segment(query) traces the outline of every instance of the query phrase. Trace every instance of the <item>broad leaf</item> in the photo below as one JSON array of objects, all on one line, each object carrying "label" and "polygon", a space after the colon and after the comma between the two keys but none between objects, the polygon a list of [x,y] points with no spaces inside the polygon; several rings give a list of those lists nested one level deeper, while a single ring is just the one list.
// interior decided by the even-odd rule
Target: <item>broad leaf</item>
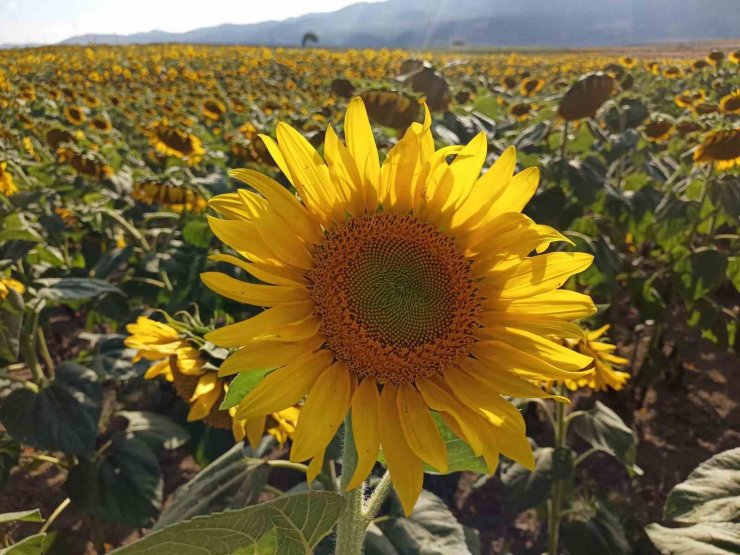
[{"label": "broad leaf", "polygon": [[92,278],[45,278],[37,281],[43,287],[39,289],[38,296],[54,301],[85,301],[105,294],[114,292],[122,294],[122,292],[116,287],[104,280]]},{"label": "broad leaf", "polygon": [[95,448],[98,422],[101,413],[102,389],[94,372],[72,362],[63,362],[56,367],[55,380],[49,385],[37,393],[25,388],[14,389],[0,406],[0,420],[10,435],[22,444],[37,448],[77,455],[92,452]]},{"label": "broad leaf", "polygon": [[132,527],[141,527],[149,525],[161,510],[163,483],[157,459],[144,441],[118,431],[111,439],[110,447],[103,451],[103,458],[81,458],[78,464],[71,468],[67,484],[68,492],[73,504],[86,511],[107,521],[120,523]]},{"label": "broad leaf", "polygon": [[249,447],[245,448],[243,443],[239,443],[218,459],[206,467],[191,480],[176,491],[171,503],[161,515],[153,530],[157,530],[193,517],[230,509],[237,509],[256,503],[267,481],[270,471],[269,465],[257,459],[249,459],[248,456],[254,456]]},{"label": "broad leaf", "polygon": [[601,555],[629,555],[631,550],[622,526],[616,515],[608,509],[602,501],[596,500],[577,500],[571,506],[566,520],[562,525],[563,541],[569,555],[592,555],[597,553]]},{"label": "broad leaf", "polygon": [[409,517],[404,517],[397,499],[393,497],[393,507],[389,518],[378,523],[377,528],[382,534],[382,539],[375,530],[369,534],[366,540],[367,555],[384,555],[388,554],[409,555],[480,555],[480,546],[473,541],[469,542],[464,527],[457,520],[442,500],[430,492],[423,490]]},{"label": "broad leaf", "polygon": [[18,521],[29,522],[44,522],[44,520],[41,516],[39,509],[34,509],[30,510],[20,511],[5,513],[0,513],[0,524],[5,523]]},{"label": "broad leaf", "polygon": [[[162,555],[239,555],[265,553],[279,553],[283,555],[308,555],[323,537],[329,533],[340,515],[345,501],[337,494],[326,492],[313,492],[304,494],[286,495],[265,503],[241,509],[197,517],[152,533],[141,540],[113,552],[119,555],[155,554]],[[267,538],[268,546],[261,543]]]},{"label": "broad leaf", "polygon": [[636,447],[636,441],[632,431],[615,412],[598,400],[594,407],[583,414],[574,418],[570,425],[572,431],[596,449],[612,454],[631,472],[641,474],[641,470],[635,465]]},{"label": "broad leaf", "polygon": [[670,493],[664,507],[663,519],[667,520],[692,523],[709,521],[720,522],[740,522],[740,448],[735,448],[718,454],[698,466],[685,481],[677,485]]},{"label": "broad leaf", "polygon": [[188,243],[196,247],[207,249],[210,245],[214,237],[210,227],[205,219],[194,219],[187,223],[183,228],[182,232],[184,240]]},{"label": "broad leaf", "polygon": [[190,434],[183,428],[164,416],[153,413],[141,411],[119,411],[114,415],[126,419],[128,423],[125,431],[144,441],[153,452],[163,449],[176,449],[186,443],[190,438]]},{"label": "broad leaf", "polygon": [[121,380],[127,380],[131,378],[143,376],[152,362],[142,359],[135,363],[131,362],[137,351],[126,347],[123,343],[125,336],[121,335],[104,336],[97,345],[97,351],[92,362],[92,368],[101,378]]},{"label": "broad leaf", "polygon": [[711,292],[719,286],[724,278],[727,261],[717,250],[708,249],[694,253],[676,263],[674,270],[679,290],[686,300],[695,301]]},{"label": "broad leaf", "polygon": [[18,462],[20,454],[20,445],[5,432],[0,432],[0,492],[4,488],[11,470]]},{"label": "broad leaf", "polygon": [[506,504],[517,511],[522,511],[539,505],[548,498],[553,478],[553,457],[554,449],[550,447],[534,448],[534,453],[536,464],[535,470],[531,471],[519,464],[512,461],[502,464],[501,478],[504,489],[504,496]]},{"label": "broad leaf", "polygon": [[6,548],[0,550],[0,555],[40,555],[45,552],[46,542],[46,534],[34,534]]},{"label": "broad leaf", "polygon": [[[483,474],[489,472],[483,458],[475,455],[470,446],[453,432],[436,413],[432,413],[443,440],[447,448],[448,462],[448,473],[464,471],[474,472]],[[425,464],[425,472],[433,474],[438,474],[438,472]]]},{"label": "broad leaf", "polygon": [[18,359],[19,341],[22,323],[24,308],[24,301],[22,295],[13,289],[9,289],[7,297],[2,301],[0,301],[0,358],[10,362],[14,362]]},{"label": "broad leaf", "polygon": [[653,543],[660,551],[661,555],[737,555],[740,551],[740,524],[723,522],[703,522],[686,527],[672,528],[662,526],[658,524],[650,524],[645,529],[648,536]]}]

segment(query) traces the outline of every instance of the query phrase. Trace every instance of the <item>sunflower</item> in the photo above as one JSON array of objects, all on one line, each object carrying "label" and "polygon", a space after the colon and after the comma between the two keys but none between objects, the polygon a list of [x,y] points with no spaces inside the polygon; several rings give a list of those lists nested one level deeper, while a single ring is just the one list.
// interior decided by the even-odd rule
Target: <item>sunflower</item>
[{"label": "sunflower", "polygon": [[72,229],[77,226],[78,220],[75,214],[70,210],[64,207],[58,207],[54,209],[55,214],[59,217],[65,228]]},{"label": "sunflower", "polygon": [[0,302],[4,301],[7,297],[11,289],[22,295],[25,291],[24,285],[20,282],[12,278],[4,277],[0,276]]},{"label": "sunflower", "polygon": [[154,181],[147,181],[134,184],[132,196],[136,201],[149,205],[158,204],[167,207],[178,213],[185,211],[195,213],[201,212],[206,207],[206,202],[200,194],[192,189],[181,185],[176,185],[164,184]]},{"label": "sunflower", "polygon": [[7,162],[0,162],[0,194],[6,196],[10,196],[14,194],[18,190],[14,182],[13,176],[8,172],[7,167]]},{"label": "sunflower", "polygon": [[701,59],[694,62],[691,67],[695,70],[700,70],[709,66],[709,64],[705,59]]},{"label": "sunflower", "polygon": [[588,117],[593,117],[602,105],[610,98],[616,87],[616,81],[611,76],[601,73],[593,73],[583,76],[572,85],[561,98],[558,108],[558,115],[568,122]]},{"label": "sunflower", "polygon": [[78,126],[85,122],[86,117],[84,112],[81,107],[75,106],[65,106],[63,110],[64,115],[68,122],[73,125]]},{"label": "sunflower", "polygon": [[202,108],[202,112],[205,117],[211,120],[216,121],[220,120],[226,111],[226,107],[224,103],[216,98],[210,98],[203,101]]},{"label": "sunflower", "polygon": [[650,119],[645,123],[644,130],[645,136],[652,142],[659,143],[663,143],[667,141],[675,131],[675,126],[670,120],[660,117],[655,117]]},{"label": "sunflower", "polygon": [[692,90],[684,91],[674,97],[674,101],[677,106],[683,108],[692,108],[696,104],[706,100],[706,93],[702,88],[697,90]]},{"label": "sunflower", "polygon": [[150,135],[152,144],[158,152],[163,155],[176,157],[184,160],[190,165],[196,165],[201,161],[204,153],[205,152],[201,141],[197,136],[180,129],[170,126],[165,120],[156,124],[153,128]]},{"label": "sunflower", "polygon": [[113,168],[99,160],[94,154],[83,154],[71,148],[63,147],[57,150],[57,155],[60,162],[65,162],[75,169],[78,174],[88,176],[97,179],[106,179],[112,176],[114,172]]},{"label": "sunflower", "polygon": [[544,80],[535,78],[528,78],[521,82],[519,89],[520,94],[524,96],[528,97],[532,96],[538,92],[543,88],[545,83]]},{"label": "sunflower", "polygon": [[731,52],[728,58],[730,61],[736,64],[740,64],[740,50],[734,50],[736,51]]},{"label": "sunflower", "polygon": [[662,70],[662,75],[667,78],[671,78],[672,79],[680,77],[682,74],[682,70],[677,66],[670,66]]},{"label": "sunflower", "polygon": [[322,465],[325,449],[350,409],[359,464],[347,488],[359,487],[374,466],[380,447],[406,514],[410,513],[421,489],[425,462],[442,473],[448,469],[446,448],[432,414],[436,414],[494,470],[500,453],[532,469],[535,463],[521,414],[501,395],[545,397],[550,395],[531,383],[536,379],[576,379],[593,360],[545,337],[556,333],[571,336],[580,329],[568,321],[592,314],[595,309],[589,296],[557,288],[593,262],[589,254],[559,252],[528,256],[566,238],[550,227],[536,224],[520,212],[537,188],[539,173],[534,167],[514,175],[515,149],[510,146],[487,172],[479,178],[487,153],[487,137],[481,132],[465,146],[447,147],[435,152],[429,111],[424,105],[424,124],[413,123],[381,164],[364,103],[358,97],[350,101],[344,123],[345,147],[330,126],[325,134],[325,162],[303,136],[283,122],[277,125],[277,141],[262,137],[276,162],[300,195],[300,200],[275,181],[251,169],[234,170],[231,175],[254,188],[216,196],[208,204],[225,218],[208,217],[215,235],[247,260],[223,253],[214,260],[232,263],[265,284],[248,283],[218,272],[202,273],[202,280],[217,293],[244,303],[267,307],[263,313],[206,334],[206,339],[221,347],[238,348],[221,366],[220,375],[274,368],[239,404],[235,418],[256,418],[293,406],[305,397],[290,454],[292,461],[310,461],[308,480],[312,482]]},{"label": "sunflower", "polygon": [[727,114],[740,114],[740,90],[735,90],[735,91],[721,98],[719,106],[721,112]]},{"label": "sunflower", "polygon": [[529,103],[523,102],[525,103],[518,103],[511,106],[509,112],[514,116],[520,121],[523,121],[529,118],[533,106]]},{"label": "sunflower", "polygon": [[724,58],[724,53],[721,51],[716,49],[711,51],[707,55],[706,60],[712,65],[717,66],[721,63]]},{"label": "sunflower", "polygon": [[623,56],[619,58],[619,64],[628,69],[632,69],[633,68],[637,65],[637,61],[635,58],[628,56]]},{"label": "sunflower", "polygon": [[692,108],[693,112],[698,115],[705,115],[719,112],[719,107],[717,104],[709,102],[697,102]]},{"label": "sunflower", "polygon": [[252,447],[256,449],[265,431],[270,435],[282,446],[289,439],[293,439],[298,420],[300,414],[300,410],[296,405],[260,418],[255,418],[248,420],[233,418],[237,411],[237,407],[232,407],[229,412],[233,419],[232,431],[235,439],[240,442],[246,437]]},{"label": "sunflower", "polygon": [[630,376],[629,373],[613,369],[613,365],[623,366],[629,363],[627,359],[612,354],[616,349],[616,345],[596,341],[606,333],[611,325],[607,324],[599,329],[586,332],[584,337],[577,339],[567,337],[564,341],[568,347],[580,353],[593,358],[593,372],[579,378],[563,381],[567,388],[573,391],[585,387],[595,390],[605,390],[609,388],[620,391]]},{"label": "sunflower", "polygon": [[716,131],[709,133],[701,144],[694,153],[694,161],[698,163],[714,163],[716,169],[721,171],[730,169],[736,166],[740,166],[740,127],[735,129]]},{"label": "sunflower", "polygon": [[92,119],[90,123],[91,127],[92,127],[100,132],[104,133],[108,133],[112,130],[112,126],[110,121],[107,117],[99,116]]}]

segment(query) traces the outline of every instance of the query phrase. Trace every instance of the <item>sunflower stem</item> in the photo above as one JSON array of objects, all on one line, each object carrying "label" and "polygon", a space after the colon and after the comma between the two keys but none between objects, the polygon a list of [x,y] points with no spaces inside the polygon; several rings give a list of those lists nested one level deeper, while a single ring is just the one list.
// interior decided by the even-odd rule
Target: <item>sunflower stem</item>
[{"label": "sunflower stem", "polygon": [[371,521],[363,510],[363,504],[365,484],[350,491],[345,491],[348,485],[357,465],[357,455],[352,430],[351,415],[348,415],[344,423],[344,433],[342,463],[342,473],[340,479],[340,491],[345,499],[346,503],[337,523],[337,529],[335,555],[361,555],[363,551],[365,532],[367,527]]},{"label": "sunflower stem", "polygon": [[392,483],[390,474],[387,469],[380,481],[375,488],[365,504],[363,512],[369,520],[373,520],[379,511],[383,503],[389,494],[392,488]]},{"label": "sunflower stem", "polygon": [[[562,499],[563,489],[563,479],[554,479],[552,485],[548,509],[548,555],[557,555],[558,549]],[[555,450],[562,448],[565,444],[566,421],[565,412],[565,408],[563,403],[555,402],[555,426],[554,430],[555,438]],[[566,392],[565,387],[561,385],[558,393],[563,396]]]}]

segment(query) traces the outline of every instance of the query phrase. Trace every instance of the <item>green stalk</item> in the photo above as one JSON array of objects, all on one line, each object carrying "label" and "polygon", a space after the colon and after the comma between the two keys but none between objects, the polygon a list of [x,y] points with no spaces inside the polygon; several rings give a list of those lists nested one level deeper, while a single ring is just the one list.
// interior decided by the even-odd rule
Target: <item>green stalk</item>
[{"label": "green stalk", "polygon": [[351,415],[348,415],[344,423],[344,435],[342,461],[342,473],[340,479],[340,492],[345,499],[346,503],[337,523],[337,533],[335,555],[361,555],[363,551],[365,532],[370,521],[363,509],[363,504],[365,484],[349,492],[345,491],[357,466],[357,454],[352,431]]},{"label": "green stalk", "polygon": [[[561,509],[563,490],[563,479],[554,479],[552,484],[548,510],[548,555],[557,555],[558,549],[561,513]],[[564,403],[556,402],[555,411],[555,425],[554,429],[555,439],[555,449],[557,450],[563,447],[565,443],[566,421]],[[565,388],[561,385],[559,395],[565,395]]]}]

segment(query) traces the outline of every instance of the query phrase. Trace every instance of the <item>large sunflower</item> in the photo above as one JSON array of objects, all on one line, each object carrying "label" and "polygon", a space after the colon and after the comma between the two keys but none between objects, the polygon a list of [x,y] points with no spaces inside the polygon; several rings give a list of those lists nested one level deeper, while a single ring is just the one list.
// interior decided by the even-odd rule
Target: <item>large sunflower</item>
[{"label": "large sunflower", "polygon": [[589,296],[558,288],[571,276],[590,266],[590,254],[558,252],[529,257],[532,251],[543,252],[553,242],[568,240],[552,228],[536,224],[520,212],[537,188],[539,172],[533,167],[514,175],[515,151],[511,146],[482,177],[488,142],[482,132],[465,146],[450,146],[435,152],[428,109],[423,124],[413,123],[381,165],[364,104],[357,97],[350,102],[344,122],[345,146],[330,127],[327,131],[323,160],[303,136],[286,124],[277,124],[277,141],[263,137],[271,155],[298,192],[298,197],[270,178],[246,168],[231,173],[252,188],[214,197],[209,204],[225,218],[208,218],[215,235],[247,260],[224,254],[213,257],[237,266],[264,284],[248,283],[215,271],[201,276],[214,291],[243,303],[269,307],[257,316],[215,330],[205,338],[222,347],[240,348],[223,363],[221,375],[275,368],[242,400],[235,417],[253,418],[294,406],[306,396],[290,453],[293,461],[310,460],[309,481],[321,467],[325,450],[349,410],[359,462],[347,489],[358,487],[370,472],[381,449],[406,513],[410,512],[421,490],[425,463],[442,472],[447,470],[446,448],[432,414],[436,414],[494,470],[501,453],[532,469],[534,461],[521,414],[501,396],[548,397],[531,382],[537,379],[574,379],[592,361],[545,336],[580,336],[580,328],[568,321],[593,314],[594,306]]}]

